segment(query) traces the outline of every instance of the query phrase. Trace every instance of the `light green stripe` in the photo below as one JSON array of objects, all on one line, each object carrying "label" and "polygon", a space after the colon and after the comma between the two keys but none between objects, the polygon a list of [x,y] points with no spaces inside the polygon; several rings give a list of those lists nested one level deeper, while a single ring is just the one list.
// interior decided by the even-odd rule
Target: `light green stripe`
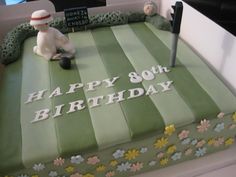
[{"label": "light green stripe", "polygon": [[[95,133],[96,139],[100,149],[102,148],[121,143],[126,142],[131,140],[129,129],[127,124],[123,113],[119,104],[106,105],[107,99],[101,100],[101,106],[95,107],[89,109],[90,114]],[[69,38],[74,42],[78,51],[76,57],[76,64],[80,73],[81,81],[85,84],[92,81],[100,81],[109,77],[103,64],[90,31],[86,32],[82,32],[69,34]],[[106,97],[109,93],[115,93],[114,88],[105,88],[106,84],[104,83],[95,90],[97,91],[86,91],[87,87],[84,88],[85,95],[87,99],[93,97],[102,96]],[[89,49],[89,51],[85,49]]]},{"label": "light green stripe", "polygon": [[[186,66],[190,66],[185,68],[191,73],[194,78],[200,85],[211,97],[217,105],[223,112],[228,113],[235,111],[236,105],[236,101],[235,97],[223,83],[209,68],[201,59],[201,58],[194,53],[182,40],[178,40],[178,51],[177,55],[180,62]],[[171,37],[167,32],[156,29],[154,26],[148,23],[145,23],[148,28],[169,48],[170,48],[171,41]],[[190,67],[193,66],[195,67]]]},{"label": "light green stripe", "polygon": [[[124,25],[122,26],[112,27],[113,32],[115,36],[126,55],[129,60],[137,72],[140,73],[144,70],[150,70],[152,66],[156,66],[159,64],[153,57],[146,48],[137,37],[129,26],[130,25]],[[171,91],[155,94],[150,96],[151,99],[160,112],[166,125],[173,124],[179,126],[190,123],[194,121],[194,115],[186,104],[183,100],[178,94],[174,87],[171,86]],[[168,81],[170,79],[163,73],[156,75],[155,80],[147,81],[143,81],[142,83],[145,89],[147,90],[150,84],[151,84],[160,89],[159,92],[162,90],[158,87],[157,87],[157,83],[162,82]]]},{"label": "light green stripe", "polygon": [[54,119],[50,118],[46,120],[31,124],[31,122],[34,118],[36,111],[47,108],[51,110],[51,101],[48,97],[48,94],[46,94],[44,99],[33,102],[32,103],[24,104],[28,98],[28,94],[41,90],[45,89],[50,90],[50,78],[49,74],[48,61],[42,58],[35,55],[32,49],[35,44],[36,38],[31,38],[25,41],[25,48],[23,54],[22,80],[21,108],[21,113],[22,139],[22,156],[23,162],[25,166],[30,167],[35,163],[47,161],[49,159],[55,158],[58,154],[57,145],[57,137],[55,131],[54,123]]}]

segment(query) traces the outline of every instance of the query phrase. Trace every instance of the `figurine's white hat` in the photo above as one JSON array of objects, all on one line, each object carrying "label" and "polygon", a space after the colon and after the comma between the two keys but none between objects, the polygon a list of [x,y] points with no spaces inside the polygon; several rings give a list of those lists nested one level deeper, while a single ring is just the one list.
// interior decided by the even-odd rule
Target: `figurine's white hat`
[{"label": "figurine's white hat", "polygon": [[36,10],[38,11],[34,11],[31,16],[30,25],[34,26],[35,25],[45,24],[48,23],[53,20],[52,15],[51,17],[50,13],[45,10]]}]

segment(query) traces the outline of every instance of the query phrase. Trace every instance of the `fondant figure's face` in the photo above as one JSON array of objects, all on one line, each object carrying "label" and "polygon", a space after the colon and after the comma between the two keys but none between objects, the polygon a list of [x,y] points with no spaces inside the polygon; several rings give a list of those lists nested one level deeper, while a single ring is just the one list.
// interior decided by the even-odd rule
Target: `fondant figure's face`
[{"label": "fondant figure's face", "polygon": [[41,31],[45,31],[48,30],[49,27],[48,24],[42,24],[38,25],[34,25],[34,29]]},{"label": "fondant figure's face", "polygon": [[149,16],[151,16],[155,14],[155,8],[153,4],[146,4],[144,7],[144,13]]}]

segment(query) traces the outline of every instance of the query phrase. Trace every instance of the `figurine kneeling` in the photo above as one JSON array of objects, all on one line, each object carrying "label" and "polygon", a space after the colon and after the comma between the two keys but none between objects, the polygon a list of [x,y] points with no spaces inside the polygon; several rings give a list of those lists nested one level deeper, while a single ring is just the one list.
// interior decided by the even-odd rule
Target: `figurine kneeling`
[{"label": "figurine kneeling", "polygon": [[63,54],[63,53],[59,52],[58,54],[58,50],[63,50],[63,51],[67,57],[72,58],[73,58],[76,52],[76,50],[74,44],[69,41],[69,39],[58,30],[49,26],[48,23],[53,20],[52,19],[51,15],[45,10],[39,10],[32,13],[30,24],[37,30],[39,30],[38,34],[37,35],[37,44],[33,49],[34,53],[35,53],[43,57],[48,60],[52,59],[60,59]]}]

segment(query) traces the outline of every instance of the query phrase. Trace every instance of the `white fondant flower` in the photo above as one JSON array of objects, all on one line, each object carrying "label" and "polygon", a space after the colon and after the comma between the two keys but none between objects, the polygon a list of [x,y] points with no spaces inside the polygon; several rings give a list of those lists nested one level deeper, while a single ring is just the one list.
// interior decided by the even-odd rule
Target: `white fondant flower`
[{"label": "white fondant flower", "polygon": [[143,147],[140,149],[140,153],[144,153],[147,152],[148,148],[147,147]]},{"label": "white fondant flower", "polygon": [[205,119],[203,121],[202,119],[200,123],[197,127],[198,132],[202,133],[207,131],[210,126],[210,121]]},{"label": "white fondant flower", "polygon": [[155,166],[156,165],[156,161],[152,160],[154,161],[151,161],[147,164],[150,166]]},{"label": "white fondant flower", "polygon": [[29,176],[25,174],[22,174],[18,176],[16,177],[29,177]]},{"label": "white fondant flower", "polygon": [[191,145],[193,145],[193,146],[197,144],[199,142],[197,141],[199,140],[195,139],[191,141]]},{"label": "white fondant flower", "polygon": [[174,153],[171,157],[171,159],[175,161],[181,159],[182,153],[181,152],[178,152]]},{"label": "white fondant flower", "polygon": [[55,171],[50,171],[48,175],[51,177],[57,177],[58,175],[59,174]]},{"label": "white fondant flower", "polygon": [[217,124],[214,129],[214,131],[218,132],[218,133],[222,131],[222,129],[223,131],[225,127],[224,126],[224,122]]},{"label": "white fondant flower", "polygon": [[207,151],[206,147],[202,148],[198,148],[195,153],[195,156],[200,157],[205,155],[206,153],[206,149]]},{"label": "white fondant flower", "polygon": [[216,116],[219,118],[223,118],[225,114],[226,113],[221,112]]},{"label": "white fondant flower", "polygon": [[183,145],[186,145],[190,143],[191,141],[191,139],[189,138],[185,138],[185,139],[181,141],[182,146]]},{"label": "white fondant flower", "polygon": [[79,164],[83,162],[84,160],[84,158],[80,155],[75,155],[77,156],[72,156],[71,159],[71,163],[74,164]]},{"label": "white fondant flower", "polygon": [[41,163],[37,164],[36,163],[33,167],[34,170],[37,171],[41,171],[45,169],[45,165]]},{"label": "white fondant flower", "polygon": [[117,151],[113,153],[113,157],[116,159],[120,158],[124,156],[125,151],[123,150],[117,149],[119,150],[115,150]]},{"label": "white fondant flower", "polygon": [[129,162],[125,162],[127,163],[123,163],[117,166],[117,171],[122,172],[126,171],[130,169],[131,165]]}]

